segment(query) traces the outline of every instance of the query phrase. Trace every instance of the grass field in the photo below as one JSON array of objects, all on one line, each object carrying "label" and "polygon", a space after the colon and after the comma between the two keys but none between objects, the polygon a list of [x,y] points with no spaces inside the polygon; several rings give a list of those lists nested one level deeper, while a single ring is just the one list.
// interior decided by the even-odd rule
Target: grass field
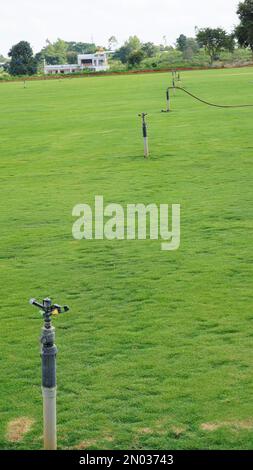
[{"label": "grass field", "polygon": [[[0,449],[42,449],[42,406],[40,383],[39,335],[42,322],[38,312],[28,305],[29,298],[51,296],[56,302],[69,304],[72,312],[56,319],[58,355],[58,430],[59,448],[120,449],[253,449],[253,378],[252,245],[252,190],[253,108],[224,110],[207,107],[178,92],[172,100],[173,114],[161,114],[160,109],[165,106],[165,89],[171,82],[171,75],[163,74],[106,77],[53,81],[29,82],[26,90],[21,83],[0,84],[0,146],[1,218],[0,258],[1,292],[0,379]],[[103,195],[106,203],[178,203],[182,205],[181,248],[174,252],[161,252],[160,241],[75,241],[72,237],[72,207],[79,203],[94,204],[94,195]],[[236,70],[184,72],[184,87],[206,99],[226,104],[253,103],[253,68]],[[143,111],[148,112],[151,158],[147,162],[143,158],[140,118],[136,115]],[[31,430],[22,436],[10,437],[7,431],[12,420],[34,421]]]}]

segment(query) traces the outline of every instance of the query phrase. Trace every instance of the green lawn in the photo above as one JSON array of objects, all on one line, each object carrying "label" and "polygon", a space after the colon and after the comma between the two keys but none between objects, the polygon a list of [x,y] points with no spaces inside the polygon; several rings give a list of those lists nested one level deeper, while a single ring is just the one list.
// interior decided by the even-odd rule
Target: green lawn
[{"label": "green lawn", "polygon": [[[26,90],[21,83],[0,83],[0,161],[1,207],[0,269],[1,283],[0,386],[0,449],[42,449],[42,406],[40,383],[39,335],[42,322],[37,310],[28,305],[29,298],[51,296],[56,302],[69,304],[72,312],[56,319],[58,355],[58,430],[59,448],[124,449],[253,449],[253,354],[252,269],[252,190],[253,108],[225,110],[207,107],[178,92],[172,100],[173,114],[159,113],[165,105],[165,91],[172,77],[167,73],[132,76],[121,76],[29,82]],[[95,195],[103,195],[106,203],[178,203],[182,205],[181,248],[174,252],[161,252],[160,241],[75,241],[72,237],[72,207],[80,202],[93,205]],[[227,104],[253,103],[253,68],[234,70],[183,72],[183,84],[190,91],[210,101]],[[6,431],[10,421],[23,417],[35,420],[32,429],[19,442],[8,442]],[[143,111],[148,112],[151,158],[147,162],[143,158],[140,118],[136,115]]]}]

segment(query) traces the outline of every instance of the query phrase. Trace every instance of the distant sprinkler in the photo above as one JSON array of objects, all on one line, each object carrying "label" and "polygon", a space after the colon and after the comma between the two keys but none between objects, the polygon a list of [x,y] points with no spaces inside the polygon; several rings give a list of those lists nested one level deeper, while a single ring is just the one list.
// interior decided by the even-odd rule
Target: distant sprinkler
[{"label": "distant sprinkler", "polygon": [[144,157],[147,158],[148,158],[149,154],[148,139],[147,125],[146,120],[147,113],[142,113],[138,115],[142,118],[142,128],[144,143]]},{"label": "distant sprinkler", "polygon": [[177,74],[177,81],[179,85],[179,86],[183,86],[182,85],[181,75],[179,71]]},{"label": "distant sprinkler", "polygon": [[170,106],[170,89],[169,87],[166,91],[166,101],[167,107],[166,109],[161,111],[162,112],[169,112],[171,111]]},{"label": "distant sprinkler", "polygon": [[176,87],[175,78],[173,78],[172,83],[173,89],[173,93],[175,97],[175,93]]}]

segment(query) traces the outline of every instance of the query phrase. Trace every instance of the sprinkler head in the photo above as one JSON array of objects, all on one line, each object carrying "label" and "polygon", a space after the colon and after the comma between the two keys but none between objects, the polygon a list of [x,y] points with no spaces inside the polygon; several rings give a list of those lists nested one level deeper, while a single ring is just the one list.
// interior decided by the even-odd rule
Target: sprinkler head
[{"label": "sprinkler head", "polygon": [[29,302],[30,304],[35,306],[39,308],[42,312],[43,316],[44,319],[47,323],[51,321],[51,316],[54,316],[68,312],[70,309],[67,305],[61,306],[57,304],[52,304],[52,303],[51,299],[47,298],[45,298],[42,303],[37,302],[36,299],[31,299]]},{"label": "sprinkler head", "polygon": [[147,113],[141,113],[139,114],[138,115],[138,116],[143,118],[143,119],[149,114]]}]

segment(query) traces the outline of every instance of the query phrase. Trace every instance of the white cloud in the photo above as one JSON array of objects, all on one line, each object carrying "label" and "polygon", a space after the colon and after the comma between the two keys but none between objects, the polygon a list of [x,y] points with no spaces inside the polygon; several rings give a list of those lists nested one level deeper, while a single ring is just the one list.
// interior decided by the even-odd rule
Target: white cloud
[{"label": "white cloud", "polygon": [[187,35],[193,35],[195,26],[203,27],[208,26],[221,26],[230,31],[237,22],[236,8],[239,0],[130,0],[10,0],[0,5],[1,28],[0,33],[0,53],[6,54],[12,45],[21,40],[28,40],[37,52],[44,44],[46,39],[54,40],[60,37],[67,40],[74,40],[88,42],[93,38],[97,44],[106,45],[109,38],[113,33],[121,43],[130,35],[136,34],[144,41],[150,40],[158,43],[162,42],[162,38],[165,34],[169,44],[173,44],[181,32]]}]

